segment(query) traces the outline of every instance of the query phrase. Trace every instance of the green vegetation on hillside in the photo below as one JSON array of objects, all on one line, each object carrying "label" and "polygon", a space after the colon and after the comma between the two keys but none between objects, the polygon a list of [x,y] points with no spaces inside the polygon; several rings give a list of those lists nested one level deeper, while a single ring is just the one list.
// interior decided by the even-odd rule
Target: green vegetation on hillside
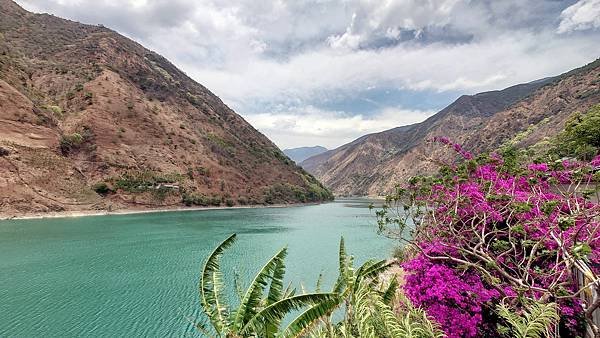
[{"label": "green vegetation on hillside", "polygon": [[551,152],[560,157],[576,157],[585,160],[590,160],[596,155],[600,153],[600,105],[596,105],[584,114],[578,112],[572,115],[565,125],[564,131],[559,134],[554,142]]},{"label": "green vegetation on hillside", "polygon": [[303,171],[300,175],[305,184],[306,187],[299,186],[294,184],[286,183],[277,183],[264,190],[264,202],[267,204],[281,203],[282,202],[287,203],[296,201],[304,203],[311,202],[330,201],[334,199],[334,197],[330,190],[328,189],[312,175]]},{"label": "green vegetation on hillside", "polygon": [[114,180],[114,189],[121,189],[128,192],[142,192],[157,188],[162,184],[174,184],[181,181],[183,177],[180,173],[162,173],[151,171],[129,171],[121,175]]}]

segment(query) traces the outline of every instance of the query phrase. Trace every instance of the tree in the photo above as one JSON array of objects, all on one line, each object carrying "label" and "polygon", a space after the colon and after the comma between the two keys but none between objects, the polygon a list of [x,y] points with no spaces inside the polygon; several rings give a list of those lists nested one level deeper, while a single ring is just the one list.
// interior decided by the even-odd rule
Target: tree
[{"label": "tree", "polygon": [[586,160],[590,160],[596,155],[600,153],[600,105],[596,105],[590,109],[587,113],[583,114],[576,112],[566,123],[564,131],[558,135],[553,148],[553,152],[559,156],[574,156]]}]

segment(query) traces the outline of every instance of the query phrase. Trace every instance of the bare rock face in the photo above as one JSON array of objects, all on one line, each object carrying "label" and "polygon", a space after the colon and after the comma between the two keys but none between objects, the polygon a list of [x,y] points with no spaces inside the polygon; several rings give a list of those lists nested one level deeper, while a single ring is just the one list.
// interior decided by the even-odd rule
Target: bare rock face
[{"label": "bare rock face", "polygon": [[436,169],[435,160],[447,156],[447,150],[439,146],[431,146],[427,141],[436,136],[445,136],[464,145],[466,149],[477,153],[492,150],[520,134],[518,146],[526,146],[534,144],[561,131],[567,118],[575,111],[585,111],[600,101],[600,59],[591,64],[556,77],[544,79],[507,88],[503,90],[481,93],[470,96],[465,95],[422,123],[391,129],[383,132],[367,135],[331,151],[309,158],[301,163],[302,167],[312,173],[337,195],[379,195],[391,192],[396,184],[404,182],[414,175],[431,173]]},{"label": "bare rock face", "polygon": [[146,208],[185,205],[222,205],[318,201],[331,198],[331,194],[313,177],[292,162],[269,140],[255,129],[206,88],[191,79],[161,56],[106,28],[80,24],[50,15],[29,13],[10,0],[0,0],[0,147],[8,151],[0,160],[0,210],[1,214],[133,207]]}]

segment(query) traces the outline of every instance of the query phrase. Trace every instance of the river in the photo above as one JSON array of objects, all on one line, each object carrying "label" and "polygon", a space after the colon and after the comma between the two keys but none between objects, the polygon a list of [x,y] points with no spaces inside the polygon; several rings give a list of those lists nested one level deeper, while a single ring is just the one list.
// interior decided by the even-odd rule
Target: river
[{"label": "river", "polygon": [[[190,322],[201,317],[197,287],[201,264],[216,245],[232,233],[238,233],[237,243],[224,255],[222,266],[226,276],[231,277],[235,270],[246,285],[257,270],[281,247],[288,246],[286,279],[298,286],[302,283],[309,290],[313,290],[319,273],[323,273],[325,285],[331,285],[337,274],[337,254],[340,236],[344,236],[347,248],[359,264],[368,258],[385,258],[390,256],[392,243],[376,234],[375,213],[367,208],[370,201],[346,199],[326,204],[294,207],[189,211],[29,220],[0,221],[0,337],[200,337]],[[234,292],[229,288],[230,298]]]}]

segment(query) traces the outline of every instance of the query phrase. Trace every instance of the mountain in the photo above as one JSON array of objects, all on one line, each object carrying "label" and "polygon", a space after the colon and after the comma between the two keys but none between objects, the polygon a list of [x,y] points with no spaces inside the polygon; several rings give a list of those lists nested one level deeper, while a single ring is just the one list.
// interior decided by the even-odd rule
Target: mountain
[{"label": "mountain", "polygon": [[150,208],[183,205],[222,205],[316,201],[330,198],[330,193],[313,177],[291,161],[269,140],[223,103],[218,97],[186,75],[163,57],[103,26],[86,25],[45,14],[32,14],[10,0],[0,0],[0,214],[74,210],[133,208]]},{"label": "mountain", "polygon": [[350,143],[303,161],[300,165],[313,174],[338,195],[379,195],[391,192],[395,185],[417,174],[432,172],[436,158],[445,156],[447,150],[426,141],[436,136],[445,136],[464,145],[466,149],[479,152],[492,150],[519,135],[518,145],[524,146],[534,144],[560,131],[569,115],[576,111],[584,111],[594,104],[600,102],[600,59],[591,64],[556,77],[547,78],[529,83],[516,85],[502,90],[462,96],[441,111],[421,123],[396,128],[364,136]]},{"label": "mountain", "polygon": [[306,159],[313,156],[326,152],[328,149],[324,147],[320,146],[316,146],[312,147],[302,147],[286,149],[283,150],[284,154],[285,154],[296,163],[300,163]]}]

